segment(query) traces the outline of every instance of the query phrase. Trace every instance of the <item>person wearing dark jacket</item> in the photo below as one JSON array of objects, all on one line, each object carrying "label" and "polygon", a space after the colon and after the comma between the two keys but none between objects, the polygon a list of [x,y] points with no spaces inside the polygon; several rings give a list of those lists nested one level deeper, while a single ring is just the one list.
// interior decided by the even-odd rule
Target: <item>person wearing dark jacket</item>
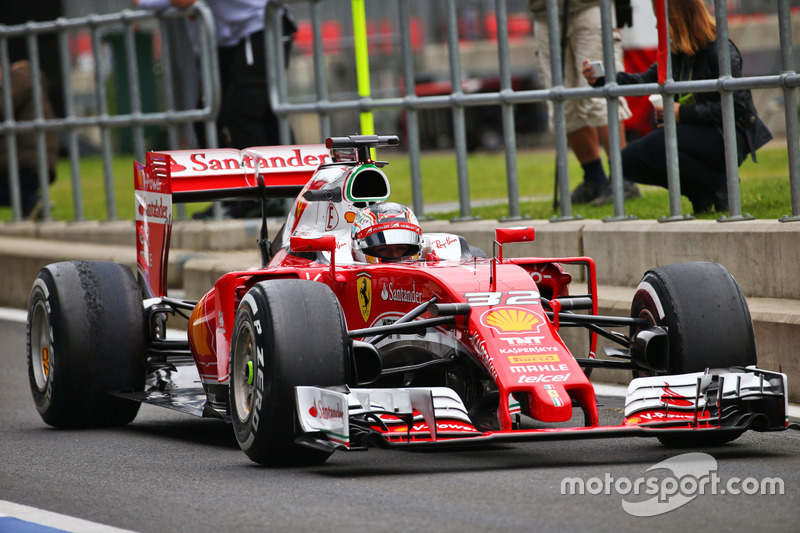
[{"label": "person wearing dark jacket", "polygon": [[[43,206],[40,200],[37,155],[37,135],[32,130],[16,134],[17,161],[19,176],[19,183],[23,218],[37,219]],[[36,119],[33,78],[33,71],[29,60],[19,60],[12,64],[6,79],[0,79],[0,86],[10,83],[14,121],[19,122],[32,121]],[[0,206],[11,206],[10,182],[9,159],[5,138],[0,138]],[[47,169],[50,183],[54,182],[58,153],[58,140],[55,131],[47,129],[45,136]],[[53,119],[54,115],[50,101],[47,97],[47,83],[42,72],[40,73],[43,119]],[[0,118],[5,116],[4,104],[0,97]]]},{"label": "person wearing dark jacket", "polygon": [[[676,94],[674,106],[676,125],[681,193],[691,201],[695,213],[706,213],[712,210],[723,211],[728,209],[726,164],[722,126],[721,96],[718,91]],[[668,15],[671,44],[672,75],[676,82],[719,78],[715,21],[701,0],[684,0],[680,2],[670,2]],[[621,153],[624,178],[638,183],[668,187],[664,129],[660,127],[644,137],[627,145]],[[733,92],[738,158],[740,166],[749,155],[756,161],[755,152],[773,137],[759,117],[749,89]],[[621,85],[658,82],[657,64],[653,64],[644,72],[635,74],[623,72],[617,73],[617,83]],[[732,77],[742,77],[742,56],[733,41],[728,41]],[[585,60],[583,74],[592,86],[603,86],[604,79],[591,76],[591,69]],[[663,119],[664,108],[655,106],[656,119]]]}]

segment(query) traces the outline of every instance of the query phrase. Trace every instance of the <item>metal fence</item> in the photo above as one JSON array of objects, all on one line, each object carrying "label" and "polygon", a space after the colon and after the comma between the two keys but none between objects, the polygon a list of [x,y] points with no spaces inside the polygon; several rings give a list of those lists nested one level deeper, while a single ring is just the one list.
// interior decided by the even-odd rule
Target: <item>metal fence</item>
[{"label": "metal fence", "polygon": [[[310,101],[298,102],[288,98],[287,73],[283,68],[269,68],[270,102],[281,119],[281,140],[291,142],[290,116],[311,113],[317,115],[321,139],[331,135],[331,114],[391,111],[404,113],[412,186],[413,209],[424,217],[420,160],[420,112],[432,109],[446,110],[451,114],[458,188],[459,220],[472,219],[467,158],[465,109],[478,106],[499,105],[502,120],[509,219],[521,219],[514,108],[527,103],[553,102],[560,215],[552,220],[568,220],[572,217],[563,108],[564,100],[601,96],[609,99],[609,117],[616,117],[616,97],[661,93],[668,101],[681,92],[719,91],[722,95],[730,214],[725,220],[742,220],[734,129],[732,90],[775,88],[783,91],[792,213],[781,220],[800,221],[800,171],[796,90],[800,81],[794,65],[789,2],[770,0],[777,12],[782,67],[779,74],[732,79],[727,53],[720,57],[721,78],[715,80],[620,86],[613,83],[611,0],[600,0],[608,84],[604,88],[580,89],[563,87],[559,68],[553,68],[553,88],[537,90],[513,90],[510,55],[508,6],[512,1],[517,9],[520,0],[497,0],[480,4],[485,14],[487,4],[495,11],[498,91],[467,94],[463,91],[459,25],[464,4],[455,0],[416,3],[412,0],[380,1],[381,13],[394,13],[395,38],[389,43],[398,55],[402,82],[401,96],[357,96],[335,99],[330,95],[322,28],[327,13],[348,11],[351,0],[285,0],[281,2],[308,14],[313,32],[313,95]],[[169,10],[159,13],[133,10],[0,27],[0,66],[5,78],[10,69],[7,40],[18,36],[26,39],[34,76],[38,76],[37,36],[53,32],[58,36],[65,115],[48,121],[38,105],[35,120],[22,122],[13,119],[9,84],[3,83],[2,96],[6,111],[0,126],[9,158],[10,191],[14,220],[22,219],[16,141],[19,134],[33,132],[36,136],[38,176],[44,203],[44,219],[51,219],[44,134],[53,129],[66,137],[76,220],[84,219],[81,184],[79,130],[88,127],[98,129],[108,219],[117,219],[112,168],[112,130],[130,127],[134,154],[143,158],[145,125],[163,125],[168,133],[166,146],[179,149],[178,128],[194,122],[204,122],[207,148],[218,145],[214,123],[219,107],[219,81],[213,16],[202,1],[186,11]],[[411,10],[421,8],[444,17],[442,28],[447,51],[447,72],[452,90],[448,95],[416,96]],[[175,100],[174,64],[168,22],[189,17],[196,21],[201,104],[197,107],[183,109]],[[149,25],[160,35],[162,108],[154,112],[142,109],[136,31]],[[93,73],[94,112],[86,113],[79,106],[72,87],[69,52],[75,32],[89,32]],[[102,43],[110,35],[117,35],[121,52],[115,70],[125,70],[131,110],[119,114],[109,110],[106,81],[109,74]],[[279,2],[267,3],[265,51],[270,65],[285,65]],[[674,120],[668,113],[665,122],[670,168],[670,216],[663,221],[687,219],[681,213]],[[560,66],[559,29],[556,12],[557,0],[548,0],[551,64]],[[616,120],[610,120],[611,175],[621,176],[620,145]],[[627,220],[621,182],[617,179],[613,186],[614,216],[607,220]],[[719,39],[727,39],[727,2],[714,0]],[[39,101],[38,77],[34,82],[34,100]]]},{"label": "metal fence", "polygon": [[[723,218],[729,221],[743,219],[739,187],[732,90],[778,88],[784,93],[789,178],[791,183],[792,216],[783,216],[782,221],[800,220],[800,161],[798,151],[798,136],[796,88],[800,83],[794,64],[789,3],[782,0],[773,0],[778,14],[782,71],[779,75],[732,78],[729,55],[724,53],[719,56],[721,77],[716,80],[677,82],[669,78],[663,85],[653,84],[618,86],[615,82],[612,42],[611,0],[600,0],[607,84],[602,88],[564,88],[560,72],[561,58],[557,0],[547,0],[547,9],[553,82],[552,89],[513,91],[511,83],[506,1],[498,0],[494,3],[497,23],[497,63],[501,90],[492,93],[466,94],[462,91],[457,0],[443,0],[446,19],[445,29],[449,56],[448,70],[452,89],[452,94],[437,96],[416,96],[414,84],[414,63],[409,34],[409,0],[395,0],[399,40],[397,46],[401,59],[404,96],[380,98],[364,97],[333,101],[329,97],[321,35],[320,0],[285,0],[285,4],[309,4],[314,41],[313,49],[315,97],[313,102],[295,103],[287,99],[287,75],[280,69],[269,69],[270,98],[273,108],[282,120],[282,142],[290,142],[288,116],[312,112],[318,115],[322,137],[330,135],[330,114],[347,110],[353,113],[401,109],[406,116],[414,211],[424,216],[421,182],[418,113],[423,109],[446,108],[451,109],[458,183],[460,220],[471,219],[464,109],[469,106],[500,105],[502,115],[508,195],[509,219],[521,219],[516,153],[517,147],[513,108],[521,103],[553,101],[557,173],[559,177],[560,215],[552,220],[573,219],[567,161],[568,154],[563,107],[564,100],[602,96],[608,100],[611,175],[621,177],[620,141],[616,102],[618,97],[662,93],[668,108],[677,93],[720,91],[722,100],[730,216]],[[668,113],[665,122],[669,167],[670,215],[662,221],[684,220],[681,210],[674,117]],[[272,2],[267,5],[267,57],[270,64],[283,64],[283,49],[277,45],[279,33],[278,5]],[[626,220],[622,180],[612,180],[614,216],[606,220]],[[727,6],[725,0],[713,0],[719,39],[726,41],[728,35]]]},{"label": "metal fence", "polygon": [[[20,167],[34,162],[18,160],[17,136],[29,132],[35,133],[37,159],[35,163],[38,174],[44,219],[49,220],[51,215],[45,133],[52,130],[61,133],[66,142],[69,157],[75,220],[83,220],[84,214],[79,162],[81,155],[79,132],[87,127],[98,130],[98,143],[103,163],[103,178],[108,220],[117,219],[112,163],[113,147],[111,130],[130,127],[133,150],[136,156],[143,159],[145,148],[144,128],[149,125],[166,126],[168,146],[173,149],[179,148],[178,126],[197,122],[205,123],[206,144],[212,147],[218,145],[214,123],[219,107],[219,79],[213,18],[207,6],[202,2],[185,11],[167,10],[160,13],[138,10],[123,10],[119,12],[43,22],[31,22],[15,26],[0,26],[0,68],[3,74],[2,95],[5,113],[0,127],[8,157],[9,189],[14,220],[22,220],[19,175]],[[171,21],[189,18],[195,20],[200,100],[189,106],[178,106],[175,101],[176,89],[175,63],[170,47],[175,42],[169,38]],[[47,34],[57,34],[63,89],[64,117],[45,119],[42,103],[38,38]],[[8,40],[20,36],[27,41],[27,56],[31,63],[33,99],[35,103],[35,119],[27,121],[15,121],[12,100]],[[160,36],[161,68],[161,107],[155,111],[142,110],[141,78],[138,66],[141,60],[152,63],[152,58],[140,58],[136,43],[137,32],[147,28]],[[73,86],[71,52],[78,34],[88,36],[93,74],[93,104],[88,112],[79,102]],[[127,90],[130,110],[118,113],[110,109],[107,82],[110,75],[116,75]],[[109,70],[104,44],[111,36],[117,39],[119,61]]]}]

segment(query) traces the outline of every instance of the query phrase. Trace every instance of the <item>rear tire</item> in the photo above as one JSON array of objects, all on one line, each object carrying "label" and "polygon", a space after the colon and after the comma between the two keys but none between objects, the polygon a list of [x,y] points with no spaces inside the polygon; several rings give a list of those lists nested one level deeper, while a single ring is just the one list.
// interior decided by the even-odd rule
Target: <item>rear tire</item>
[{"label": "rear tire", "polygon": [[[743,293],[732,275],[722,265],[706,262],[692,262],[662,266],[646,272],[632,300],[631,316],[635,318],[647,318],[653,326],[667,327],[669,345],[667,374],[702,372],[707,368],[725,368],[755,365],[757,360],[754,334],[751,318]],[[736,440],[743,432],[725,431],[718,434],[659,437],[661,443],[671,447],[713,446]],[[630,335],[634,335],[640,328],[631,328]]]},{"label": "rear tire", "polygon": [[144,314],[139,287],[130,269],[122,264],[99,261],[76,261],[51,264],[41,270],[34,283],[29,302],[27,326],[27,358],[30,387],[36,407],[43,420],[51,426],[76,428],[124,425],[132,421],[138,412],[140,403],[110,396],[111,391],[141,391],[144,387],[146,367],[146,334]]},{"label": "rear tire", "polygon": [[295,444],[297,420],[294,386],[329,386],[345,384],[348,373],[347,338],[344,315],[336,297],[326,284],[301,280],[272,280],[258,283],[251,288],[240,303],[233,331],[230,366],[230,405],[232,422],[238,443],[250,459],[259,464],[278,466],[322,464],[332,453]]}]

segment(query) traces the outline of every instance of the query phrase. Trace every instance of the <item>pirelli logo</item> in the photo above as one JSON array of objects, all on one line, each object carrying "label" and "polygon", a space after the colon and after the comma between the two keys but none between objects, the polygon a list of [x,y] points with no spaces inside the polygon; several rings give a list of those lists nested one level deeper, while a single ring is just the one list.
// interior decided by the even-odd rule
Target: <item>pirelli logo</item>
[{"label": "pirelli logo", "polygon": [[515,364],[549,363],[558,362],[560,361],[557,354],[530,354],[528,355],[514,355],[508,356],[510,363]]}]

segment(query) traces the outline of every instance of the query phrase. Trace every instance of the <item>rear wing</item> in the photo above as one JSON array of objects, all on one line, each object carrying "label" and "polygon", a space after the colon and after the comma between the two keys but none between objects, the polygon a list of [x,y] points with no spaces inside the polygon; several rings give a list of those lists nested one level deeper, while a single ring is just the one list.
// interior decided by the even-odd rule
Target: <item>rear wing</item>
[{"label": "rear wing", "polygon": [[168,253],[172,222],[172,204],[261,197],[288,198],[298,195],[320,165],[331,162],[330,151],[322,144],[248,148],[244,150],[224,149],[186,150],[147,153],[145,163],[134,162],[134,178],[136,205],[137,265],[145,298],[166,296]]}]

